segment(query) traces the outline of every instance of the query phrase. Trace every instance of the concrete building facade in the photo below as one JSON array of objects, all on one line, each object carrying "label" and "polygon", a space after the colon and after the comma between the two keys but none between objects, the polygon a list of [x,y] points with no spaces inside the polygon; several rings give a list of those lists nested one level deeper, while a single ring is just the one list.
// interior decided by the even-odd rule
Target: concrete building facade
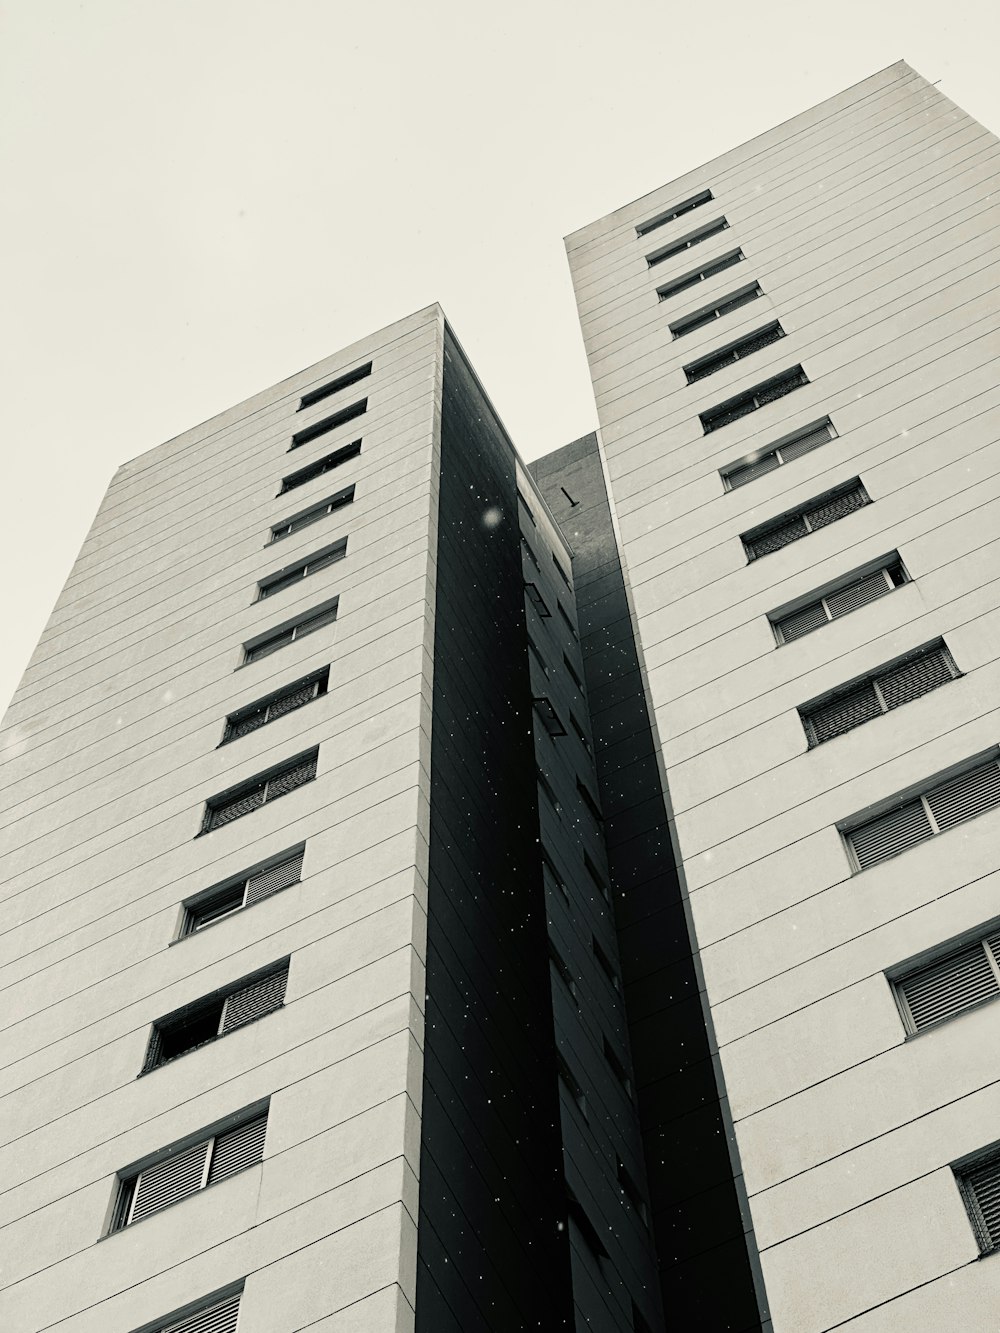
[{"label": "concrete building facade", "polygon": [[998,399],[996,140],[902,62],[567,239],[601,430],[525,466],[438,306],[414,314],[120,468],[3,723],[3,859],[0,1324],[14,1333],[540,1333],[992,1328],[1000,1295],[997,1082],[989,1036],[999,992],[996,475]]}]

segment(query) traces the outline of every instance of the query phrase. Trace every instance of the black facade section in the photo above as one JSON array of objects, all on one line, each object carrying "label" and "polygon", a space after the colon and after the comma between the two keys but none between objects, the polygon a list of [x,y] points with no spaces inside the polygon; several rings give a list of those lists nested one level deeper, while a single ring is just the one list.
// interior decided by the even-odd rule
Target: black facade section
[{"label": "black facade section", "polygon": [[596,436],[588,435],[530,465],[530,470],[574,551],[574,582],[594,740],[632,1054],[664,1308],[668,1329],[709,1329],[716,1333],[745,1333],[762,1328],[751,1257],[752,1239],[745,1232],[727,1139],[727,1120],[721,1103],[679,879],[677,875],[660,775]]},{"label": "black facade section", "polygon": [[432,732],[426,1026],[418,1233],[416,1333],[516,1333],[520,1330],[572,1330],[573,1319],[543,881],[539,851],[530,692],[513,449],[456,343],[446,331],[442,411]]}]

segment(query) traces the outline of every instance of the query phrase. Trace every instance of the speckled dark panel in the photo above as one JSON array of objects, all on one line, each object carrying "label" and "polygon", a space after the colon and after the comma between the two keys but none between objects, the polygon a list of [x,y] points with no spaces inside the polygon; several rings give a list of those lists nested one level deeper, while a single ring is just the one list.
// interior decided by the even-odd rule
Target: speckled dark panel
[{"label": "speckled dark panel", "polygon": [[749,1333],[762,1327],[747,1242],[745,1238],[684,907],[674,862],[654,744],[596,438],[591,434],[533,463],[530,470],[575,552],[573,570],[614,901],[620,955],[664,1308],[669,1329],[703,1329],[718,1333]]},{"label": "speckled dark panel", "polygon": [[[530,717],[531,697],[526,641],[513,450],[455,342],[446,334],[442,410],[431,767],[426,1026],[418,1233],[416,1333],[510,1333],[573,1329],[558,1100],[543,882],[537,848],[538,818]],[[488,512],[497,509],[501,520],[491,526]]]}]

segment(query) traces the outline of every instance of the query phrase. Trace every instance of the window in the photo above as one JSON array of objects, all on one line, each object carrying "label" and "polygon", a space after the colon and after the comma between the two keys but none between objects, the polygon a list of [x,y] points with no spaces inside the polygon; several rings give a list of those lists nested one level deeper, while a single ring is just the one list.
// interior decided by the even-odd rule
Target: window
[{"label": "window", "polygon": [[735,463],[720,471],[726,490],[734,490],[817,448],[837,436],[829,417],[796,432],[775,446],[746,456]]},{"label": "window", "polygon": [[770,618],[778,645],[790,642],[885,595],[908,581],[909,577],[894,551],[878,568],[860,575],[855,572],[831,586],[830,590],[822,596],[787,614],[776,612]]},{"label": "window", "polygon": [[577,629],[573,621],[570,617],[562,603],[557,598],[557,608],[561,617],[570,631],[574,638],[578,637]]},{"label": "window", "polygon": [[917,699],[958,677],[960,673],[942,640],[913,651],[894,663],[840,688],[817,703],[803,706],[799,710],[810,748],[843,734],[910,701]]},{"label": "window", "polygon": [[287,958],[265,970],[244,978],[154,1023],[142,1072],[145,1073],[279,1009],[283,1005],[290,963]]},{"label": "window", "polygon": [[549,957],[553,967],[562,982],[574,1000],[578,1005],[576,982],[568,966],[550,937],[548,942],[549,950]]},{"label": "window", "polygon": [[528,501],[518,486],[517,491],[517,498],[526,510],[528,518],[533,526],[537,526],[536,521]]},{"label": "window", "polygon": [[372,370],[372,362],[370,361],[363,365],[338,377],[325,385],[306,393],[301,399],[297,410],[303,410],[326,398],[335,394],[369,376]]},{"label": "window", "polygon": [[808,378],[799,364],[741,394],[699,414],[704,433],[710,433],[747,415],[809,383]]},{"label": "window", "polygon": [[557,1052],[556,1056],[557,1072],[560,1080],[568,1091],[581,1114],[587,1119],[586,1098],[582,1086],[563,1057]]},{"label": "window", "polygon": [[537,773],[537,783],[539,788],[547,799],[557,815],[561,815],[561,805],[554,789],[545,774],[539,770]]},{"label": "window", "polygon": [[672,323],[668,326],[673,336],[677,338],[711,324],[716,320],[762,296],[763,292],[759,284],[755,282],[717,301],[714,305],[706,307]]},{"label": "window", "polygon": [[545,888],[550,890],[557,889],[568,902],[569,898],[568,890],[551,856],[545,848],[541,846],[540,853],[543,871],[543,883]]},{"label": "window", "polygon": [[534,606],[539,616],[547,619],[551,614],[536,584],[532,582],[525,582],[524,587],[527,596]]},{"label": "window", "polygon": [[596,960],[610,983],[616,990],[620,990],[620,983],[617,971],[610,958],[594,935],[591,936],[592,951]]},{"label": "window", "polygon": [[321,501],[271,528],[270,542],[277,541],[323,519],[330,514],[348,504],[352,503],[355,497],[355,487],[352,485]]},{"label": "window", "polygon": [[617,1176],[622,1195],[631,1205],[643,1223],[646,1224],[648,1219],[648,1212],[646,1203],[636,1181],[620,1158],[617,1158]]},{"label": "window", "polygon": [[539,668],[546,677],[548,677],[548,669],[542,653],[537,644],[531,635],[526,633],[526,639],[529,652],[534,658]]},{"label": "window", "polygon": [[567,1208],[569,1220],[577,1229],[596,1260],[608,1257],[608,1253],[604,1245],[599,1233],[579,1201],[567,1185]]},{"label": "window", "polygon": [[158,1323],[153,1329],[146,1326],[136,1333],[236,1333],[242,1289],[222,1297],[217,1294],[200,1303],[194,1308],[188,1307],[186,1312],[168,1316],[166,1322]]},{"label": "window", "polygon": [[570,658],[564,652],[563,657],[563,663],[568,673],[580,691],[583,692],[584,686],[583,681]]},{"label": "window", "polygon": [[628,1096],[632,1095],[631,1081],[624,1060],[607,1038],[603,1036],[602,1040],[605,1059],[617,1079]]},{"label": "window", "polygon": [[315,779],[319,752],[317,747],[206,801],[202,833],[212,831],[241,817]]},{"label": "window", "polygon": [[863,871],[955,826],[1000,806],[1000,766],[995,755],[986,763],[981,762],[944,781],[932,779],[921,794],[894,800],[875,817],[841,826],[855,869]]},{"label": "window", "polygon": [[120,1230],[152,1215],[175,1203],[257,1164],[262,1160],[268,1111],[258,1107],[233,1121],[195,1143],[170,1150],[149,1166],[122,1176],[112,1230]]},{"label": "window", "polygon": [[243,644],[244,664],[256,661],[319,629],[336,621],[338,612],[339,598],[335,598]]},{"label": "window", "polygon": [[590,743],[582,725],[573,713],[570,710],[570,722],[573,729],[588,755],[593,753]]},{"label": "window", "polygon": [[551,737],[565,736],[567,732],[552,703],[546,696],[533,698],[533,706],[542,724]]},{"label": "window", "polygon": [[1000,1145],[993,1145],[990,1149],[977,1155],[975,1159],[953,1167],[957,1183],[982,1255],[990,1254],[1000,1248]]},{"label": "window", "polygon": [[800,510],[788,512],[741,536],[749,561],[774,552],[830,524],[871,503],[870,499],[859,479],[855,478],[810,502]]},{"label": "window", "polygon": [[537,558],[530,544],[522,533],[520,539],[521,545],[524,551],[536,569],[540,568]]},{"label": "window", "polygon": [[728,221],[722,217],[646,256],[647,266],[652,267],[720,233],[729,227]]},{"label": "window", "polygon": [[567,587],[571,587],[569,576],[562,566],[554,553],[552,553],[552,560],[556,570],[560,578]]},{"label": "window", "polygon": [[367,398],[342,409],[294,434],[289,449],[292,450],[306,444],[319,437],[366,413],[368,400]]},{"label": "window", "polygon": [[610,902],[610,893],[608,885],[597,866],[586,851],[583,854],[584,866],[592,880],[604,898]]},{"label": "window", "polygon": [[714,198],[711,189],[703,191],[657,215],[643,223],[636,226],[636,234],[640,237],[682,216]]},{"label": "window", "polygon": [[719,371],[783,338],[785,334],[779,322],[775,321],[723,348],[682,367],[689,383],[694,383]]},{"label": "window", "polygon": [[722,256],[702,269],[691,271],[657,288],[657,294],[660,300],[666,300],[731,267],[745,259],[742,249],[736,249]]},{"label": "window", "polygon": [[325,547],[306,559],[295,563],[259,581],[257,600],[262,600],[339,561],[345,557],[347,548],[347,537]]},{"label": "window", "polygon": [[603,815],[596,799],[582,780],[578,777],[576,781],[577,790],[582,800],[596,820],[603,822]]},{"label": "window", "polygon": [[293,683],[227,716],[222,744],[240,738],[281,717],[301,707],[327,692],[329,673],[329,666]]},{"label": "window", "polygon": [[296,849],[284,852],[272,857],[235,877],[213,886],[186,902],[181,937],[191,935],[300,881],[304,857],[304,844]]},{"label": "window", "polygon": [[283,478],[278,494],[280,495],[305,484],[356,457],[361,453],[362,440],[357,440],[334,451],[311,464]]},{"label": "window", "polygon": [[913,1035],[1000,995],[1000,923],[995,922],[978,938],[935,953],[933,958],[895,972],[890,978],[907,1032]]}]

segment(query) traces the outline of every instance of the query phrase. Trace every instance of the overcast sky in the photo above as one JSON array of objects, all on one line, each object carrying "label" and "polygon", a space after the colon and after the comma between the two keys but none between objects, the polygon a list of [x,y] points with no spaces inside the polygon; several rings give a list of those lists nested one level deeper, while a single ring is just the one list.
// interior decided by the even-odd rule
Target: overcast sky
[{"label": "overcast sky", "polygon": [[439,299],[524,457],[531,459],[593,428],[595,418],[562,242],[563,235],[902,58],[989,128],[1000,130],[1000,3],[990,0],[838,0],[836,4],[673,0],[464,0],[0,0],[0,148],[6,189],[0,219],[4,262],[3,463],[0,710],[13,691],[118,464],[417,308]]}]

